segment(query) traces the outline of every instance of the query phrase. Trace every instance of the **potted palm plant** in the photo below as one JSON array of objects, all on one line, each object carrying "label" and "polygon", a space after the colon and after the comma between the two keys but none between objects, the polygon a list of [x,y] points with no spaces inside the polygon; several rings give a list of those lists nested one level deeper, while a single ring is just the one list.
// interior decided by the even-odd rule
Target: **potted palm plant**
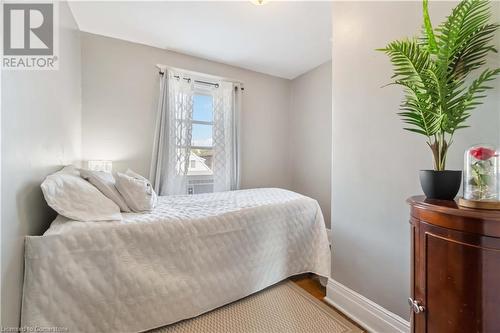
[{"label": "potted palm plant", "polygon": [[483,70],[473,78],[470,77],[486,63],[486,57],[491,52],[497,52],[492,43],[498,24],[490,22],[491,15],[489,2],[484,0],[464,0],[457,5],[443,23],[434,29],[431,23],[428,8],[428,0],[423,0],[423,37],[393,41],[384,48],[378,50],[384,52],[389,56],[394,68],[393,84],[402,86],[406,94],[400,108],[400,116],[407,125],[406,130],[425,136],[433,155],[434,163],[434,170],[421,170],[420,177],[422,188],[428,198],[450,200],[457,195],[461,182],[461,171],[446,170],[446,159],[456,131],[468,127],[466,122],[475,108],[481,104],[487,90],[491,89],[491,82],[500,72],[500,68]]}]

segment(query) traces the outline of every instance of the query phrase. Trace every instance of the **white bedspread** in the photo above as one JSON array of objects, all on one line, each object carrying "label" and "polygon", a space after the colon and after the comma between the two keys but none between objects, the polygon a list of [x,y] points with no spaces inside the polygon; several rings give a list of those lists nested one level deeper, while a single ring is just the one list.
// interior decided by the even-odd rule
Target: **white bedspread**
[{"label": "white bedspread", "polygon": [[254,189],[248,190],[189,196],[160,197],[158,207],[149,214],[124,214],[122,222],[77,222],[58,217],[44,235],[26,237],[25,250],[25,274],[22,317],[22,326],[65,327],[71,332],[138,332],[158,327],[198,315],[251,294],[295,274],[311,272],[328,277],[330,270],[330,252],[324,221],[318,203],[313,199],[282,189]]}]

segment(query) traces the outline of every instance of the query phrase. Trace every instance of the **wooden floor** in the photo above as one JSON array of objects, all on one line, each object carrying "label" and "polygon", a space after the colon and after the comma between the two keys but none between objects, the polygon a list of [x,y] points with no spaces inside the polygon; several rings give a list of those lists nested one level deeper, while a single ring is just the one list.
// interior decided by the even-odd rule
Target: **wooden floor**
[{"label": "wooden floor", "polygon": [[313,274],[304,274],[296,276],[290,278],[292,281],[303,289],[316,298],[322,301],[326,294],[326,287],[322,286],[317,276]]},{"label": "wooden floor", "polygon": [[326,296],[326,287],[322,286],[317,276],[313,274],[303,274],[297,276],[291,277],[290,280],[292,281],[310,294],[316,298],[334,309],[345,318],[358,327],[363,330],[365,329],[355,322],[350,318],[341,312],[341,311],[329,304],[324,301],[324,297]]}]

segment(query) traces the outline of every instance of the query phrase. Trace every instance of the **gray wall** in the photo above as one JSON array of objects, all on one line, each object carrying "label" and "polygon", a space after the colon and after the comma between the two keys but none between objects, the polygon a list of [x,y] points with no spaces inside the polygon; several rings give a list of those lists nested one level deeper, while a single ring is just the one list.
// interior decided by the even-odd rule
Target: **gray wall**
[{"label": "gray wall", "polygon": [[330,223],[331,187],[331,142],[332,86],[332,63],[330,61],[296,78],[291,81],[290,136],[290,159],[292,184],[290,189],[316,199],[320,204],[328,228]]},{"label": "gray wall", "polygon": [[[408,218],[409,210],[405,201],[408,196],[421,193],[418,178],[418,169],[432,169],[431,153],[425,143],[425,138],[402,130],[403,125],[396,114],[402,95],[401,89],[397,87],[380,88],[389,81],[392,74],[390,62],[385,55],[374,50],[395,39],[418,34],[421,27],[421,2],[333,2],[333,118],[332,215],[333,244],[332,254],[332,275],[334,279],[406,319],[409,313],[406,300],[409,295],[410,277],[409,270],[410,244]],[[463,152],[468,146],[478,142],[497,142],[499,129],[500,90],[491,93],[485,105],[478,109],[470,120],[471,128],[458,132],[449,155],[448,169],[462,169]],[[437,24],[449,13],[454,3],[431,2],[430,7],[433,22]],[[489,60],[499,66],[498,55]]]},{"label": "gray wall", "polygon": [[1,125],[2,175],[1,194],[2,198],[1,227],[1,246],[2,250],[1,271],[2,307],[1,326],[15,326],[19,324],[22,285],[23,279],[23,236],[28,235],[39,235],[45,230],[54,216],[52,211],[46,205],[39,186],[45,176],[66,164],[70,164],[80,159],[81,133],[81,63],[80,35],[72,15],[66,3],[60,2],[60,69],[56,71],[2,71],[2,114]]},{"label": "gray wall", "polygon": [[241,119],[241,154],[242,162],[241,177],[242,187],[280,187],[289,188],[291,181],[289,161],[288,121],[290,85],[288,80],[278,78],[190,56],[143,45],[82,32],[83,94],[82,143],[83,159],[111,159],[118,170],[129,167],[146,176],[149,172],[158,90],[159,75],[155,64],[163,64],[203,73],[232,78],[245,82]]}]

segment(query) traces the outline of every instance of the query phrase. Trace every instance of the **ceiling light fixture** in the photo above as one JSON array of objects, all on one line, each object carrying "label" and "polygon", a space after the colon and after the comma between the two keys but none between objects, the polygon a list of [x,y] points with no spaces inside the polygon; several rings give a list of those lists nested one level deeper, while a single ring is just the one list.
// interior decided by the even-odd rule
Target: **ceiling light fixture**
[{"label": "ceiling light fixture", "polygon": [[256,5],[260,6],[265,4],[269,1],[267,0],[252,0],[251,2]]}]

